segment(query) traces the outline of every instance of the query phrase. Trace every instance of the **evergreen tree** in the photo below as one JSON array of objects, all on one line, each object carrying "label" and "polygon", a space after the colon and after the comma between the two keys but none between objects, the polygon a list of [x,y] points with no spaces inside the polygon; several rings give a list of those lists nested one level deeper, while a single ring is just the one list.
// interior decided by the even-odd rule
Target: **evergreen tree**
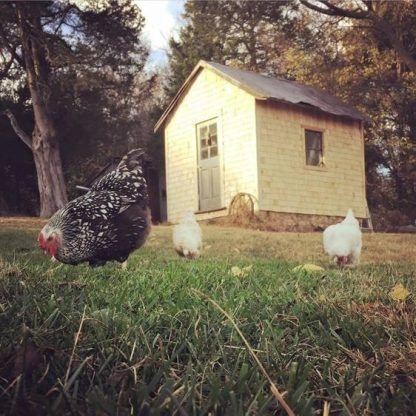
[{"label": "evergreen tree", "polygon": [[186,1],[184,14],[185,26],[181,29],[178,40],[170,39],[170,60],[171,75],[168,85],[168,96],[174,95],[200,59],[226,64],[251,70],[275,75],[283,73],[280,63],[280,56],[289,42],[296,42],[297,37],[296,24],[295,3],[288,1],[266,1],[256,2],[240,0],[232,1],[221,0],[213,1]]}]

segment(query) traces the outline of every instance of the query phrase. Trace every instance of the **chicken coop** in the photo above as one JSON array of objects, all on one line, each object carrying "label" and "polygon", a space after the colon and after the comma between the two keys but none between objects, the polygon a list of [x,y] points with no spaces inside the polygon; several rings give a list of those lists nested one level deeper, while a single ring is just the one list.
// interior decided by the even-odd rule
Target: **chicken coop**
[{"label": "chicken coop", "polygon": [[366,199],[363,124],[365,117],[359,111],[327,93],[294,82],[270,77],[202,60],[196,66],[157,122],[155,131],[164,129],[167,206],[167,220],[177,222],[186,210],[194,212],[198,220],[226,216],[236,195],[249,195],[259,216],[264,216],[289,227],[296,224],[298,229],[309,229],[324,226],[345,215],[348,208],[352,208],[358,219],[367,218],[368,212]]}]

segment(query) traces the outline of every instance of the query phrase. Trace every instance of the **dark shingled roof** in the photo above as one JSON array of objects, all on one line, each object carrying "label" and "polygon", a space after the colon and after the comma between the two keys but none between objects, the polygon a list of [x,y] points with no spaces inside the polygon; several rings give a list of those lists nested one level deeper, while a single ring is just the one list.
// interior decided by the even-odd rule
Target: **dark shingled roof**
[{"label": "dark shingled roof", "polygon": [[267,100],[272,100],[299,105],[312,107],[333,115],[351,118],[357,120],[366,120],[367,117],[350,105],[345,103],[336,97],[332,95],[312,87],[299,84],[295,82],[263,75],[248,71],[233,68],[213,62],[208,62],[201,60],[196,66],[158,121],[155,127],[155,132],[163,124],[169,114],[179,101],[181,97],[198,73],[204,68],[210,69],[215,73],[235,85],[244,90],[258,99]]},{"label": "dark shingled roof", "polygon": [[353,107],[343,102],[335,96],[319,90],[315,88],[299,84],[295,82],[263,75],[248,71],[236,69],[220,64],[213,62],[207,62],[207,66],[214,68],[225,76],[237,82],[242,89],[246,89],[254,95],[259,96],[264,99],[271,99],[296,104],[304,104],[316,107],[325,112],[336,115],[349,117],[355,119],[364,120],[366,117]]}]

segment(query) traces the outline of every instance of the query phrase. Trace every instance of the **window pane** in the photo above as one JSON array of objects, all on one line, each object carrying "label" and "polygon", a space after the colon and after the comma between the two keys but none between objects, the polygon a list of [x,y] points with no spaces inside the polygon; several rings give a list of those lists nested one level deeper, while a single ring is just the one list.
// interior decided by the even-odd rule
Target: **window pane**
[{"label": "window pane", "polygon": [[212,135],[216,135],[217,133],[217,124],[215,123],[209,125],[209,134]]},{"label": "window pane", "polygon": [[206,126],[200,128],[200,138],[203,139],[207,137],[208,133],[208,127]]},{"label": "window pane", "polygon": [[205,149],[201,150],[201,159],[207,159],[208,157],[208,149]]},{"label": "window pane", "polygon": [[210,152],[210,157],[214,157],[218,155],[218,148],[216,146],[212,146],[214,147],[211,147]]},{"label": "window pane", "polygon": [[306,148],[311,149],[321,150],[322,148],[322,132],[318,132],[309,130],[305,130],[306,144]]},{"label": "window pane", "polygon": [[211,143],[211,145],[215,146],[217,143],[217,135],[210,135]]},{"label": "window pane", "polygon": [[310,150],[306,150],[306,164],[308,165],[319,166],[320,158],[320,151],[314,150],[308,149]]},{"label": "window pane", "polygon": [[323,156],[322,136],[322,132],[315,131],[309,130],[305,130],[305,143],[306,165],[319,166]]}]

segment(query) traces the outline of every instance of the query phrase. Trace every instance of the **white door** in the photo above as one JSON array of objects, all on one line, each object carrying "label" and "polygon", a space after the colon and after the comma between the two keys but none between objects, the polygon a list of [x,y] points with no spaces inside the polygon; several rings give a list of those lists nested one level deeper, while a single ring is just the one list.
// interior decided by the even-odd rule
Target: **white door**
[{"label": "white door", "polygon": [[199,211],[208,211],[221,208],[221,179],[220,162],[218,140],[217,120],[211,120],[197,125],[198,156],[199,188]]}]

